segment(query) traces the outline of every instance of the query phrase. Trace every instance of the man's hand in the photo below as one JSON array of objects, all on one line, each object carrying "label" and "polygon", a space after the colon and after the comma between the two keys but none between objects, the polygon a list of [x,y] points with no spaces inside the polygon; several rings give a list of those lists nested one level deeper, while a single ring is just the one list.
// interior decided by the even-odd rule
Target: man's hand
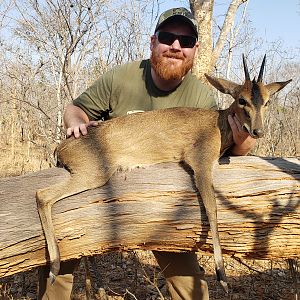
[{"label": "man's hand", "polygon": [[67,137],[74,135],[75,138],[79,138],[82,135],[86,135],[88,131],[88,127],[93,126],[97,126],[99,122],[97,121],[90,121],[87,123],[81,123],[77,125],[67,128]]},{"label": "man's hand", "polygon": [[233,134],[233,138],[235,145],[231,148],[230,153],[230,154],[235,155],[245,155],[252,149],[253,149],[256,143],[256,140],[250,136],[248,132],[244,131],[238,119],[234,116],[229,115],[228,117],[228,121],[230,125]]},{"label": "man's hand", "polygon": [[81,108],[76,106],[72,104],[68,104],[65,109],[64,116],[63,115],[64,126],[67,130],[66,131],[67,137],[74,135],[75,138],[79,138],[82,135],[86,135],[88,131],[88,127],[92,126],[96,126],[98,123],[98,121],[90,121],[88,116],[87,115]]}]

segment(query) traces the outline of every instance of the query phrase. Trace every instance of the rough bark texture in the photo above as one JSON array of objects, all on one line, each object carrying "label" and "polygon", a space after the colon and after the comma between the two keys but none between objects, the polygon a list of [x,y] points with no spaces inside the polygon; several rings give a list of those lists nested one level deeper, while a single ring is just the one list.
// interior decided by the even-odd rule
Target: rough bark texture
[{"label": "rough bark texture", "polygon": [[[204,208],[195,191],[191,173],[188,169],[175,163],[158,165],[116,174],[106,186],[64,199],[54,205],[53,213],[54,223],[63,260],[116,250],[143,249],[171,250],[175,251],[199,249],[210,252],[212,248],[209,228]],[[291,258],[300,256],[300,166],[298,158],[293,159],[246,157],[223,158],[214,175],[214,182],[217,199],[219,227],[221,242],[224,253],[241,257],[262,259],[267,258]],[[0,180],[0,278],[30,269],[45,263],[47,256],[44,238],[35,204],[35,190],[50,185],[66,178],[68,174],[65,170],[55,168],[22,176]]]}]

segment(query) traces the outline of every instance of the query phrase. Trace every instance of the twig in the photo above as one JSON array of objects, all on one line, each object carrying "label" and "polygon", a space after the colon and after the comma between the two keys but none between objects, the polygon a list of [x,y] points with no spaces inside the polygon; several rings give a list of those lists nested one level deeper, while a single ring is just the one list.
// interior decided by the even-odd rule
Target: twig
[{"label": "twig", "polygon": [[263,274],[271,276],[271,275],[265,273],[255,269],[244,262],[243,262],[241,258],[233,256],[232,258],[241,264],[246,267],[250,270],[256,272],[260,274]]},{"label": "twig", "polygon": [[131,296],[136,300],[138,300],[135,295],[130,292],[130,291],[126,289],[126,293],[127,293]]}]

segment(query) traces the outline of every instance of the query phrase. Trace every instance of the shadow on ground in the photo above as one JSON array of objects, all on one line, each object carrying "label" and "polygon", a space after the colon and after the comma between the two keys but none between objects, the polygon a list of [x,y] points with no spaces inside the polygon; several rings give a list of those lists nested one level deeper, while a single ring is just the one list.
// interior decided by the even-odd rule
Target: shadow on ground
[{"label": "shadow on ground", "polygon": [[[144,300],[160,300],[160,293],[165,300],[169,300],[165,281],[158,268],[151,252],[138,251],[138,252],[111,253],[95,257],[95,262],[98,267],[99,273],[95,279],[92,274],[93,283],[93,287],[102,292],[102,298],[98,298],[95,294],[92,299],[113,300],[133,299]],[[214,273],[214,264],[212,256],[199,256],[199,262],[206,269],[207,279],[209,287],[211,300],[231,299],[242,300],[290,300],[295,299],[293,292],[293,285],[286,262],[282,260],[277,262],[252,260],[238,261],[231,258],[225,258],[225,266],[230,286],[230,293],[227,297],[216,281]],[[0,300],[13,299],[17,299],[36,300],[36,292],[37,270],[16,275],[0,280]],[[72,300],[81,300],[86,299],[86,293],[85,288],[86,280],[86,273],[84,261],[83,259],[75,275],[75,281],[72,296]],[[107,297],[104,297],[104,290]]]}]

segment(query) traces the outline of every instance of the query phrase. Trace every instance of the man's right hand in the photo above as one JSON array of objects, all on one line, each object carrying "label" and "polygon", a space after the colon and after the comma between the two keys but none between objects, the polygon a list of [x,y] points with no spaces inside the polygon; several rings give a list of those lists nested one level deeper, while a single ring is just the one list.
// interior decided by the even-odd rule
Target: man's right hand
[{"label": "man's right hand", "polygon": [[67,137],[74,135],[75,138],[79,138],[82,135],[86,135],[88,131],[88,127],[93,126],[97,126],[99,122],[97,121],[90,121],[87,123],[82,123],[78,125],[77,125],[67,128]]},{"label": "man's right hand", "polygon": [[67,137],[74,135],[75,138],[79,138],[82,135],[86,135],[88,131],[88,127],[92,126],[96,126],[98,123],[98,121],[90,121],[86,113],[80,108],[72,104],[68,104],[65,109],[63,120],[64,120],[64,127],[67,128],[67,132],[66,130]]}]

